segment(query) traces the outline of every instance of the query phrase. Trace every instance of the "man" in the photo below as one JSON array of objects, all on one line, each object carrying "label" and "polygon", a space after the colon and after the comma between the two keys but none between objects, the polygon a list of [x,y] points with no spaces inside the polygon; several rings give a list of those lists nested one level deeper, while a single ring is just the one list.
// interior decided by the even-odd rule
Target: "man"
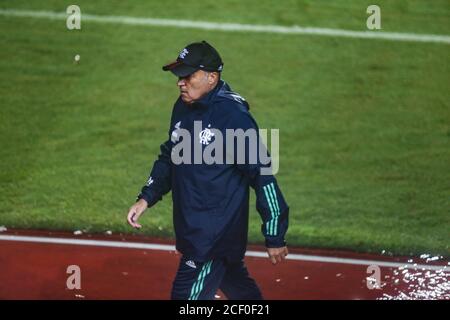
[{"label": "man", "polygon": [[250,161],[258,149],[251,149],[250,142],[245,141],[243,150],[235,148],[226,151],[228,161],[209,163],[195,161],[196,155],[190,156],[188,148],[182,151],[185,161],[174,161],[176,154],[180,155],[179,147],[182,143],[203,155],[210,143],[214,142],[221,133],[231,129],[257,132],[258,128],[249,111],[249,104],[220,79],[223,63],[219,53],[206,41],[191,44],[182,50],[175,62],[164,66],[163,71],[170,71],[177,76],[180,95],[173,108],[168,140],[161,145],[161,152],[154,165],[147,183],[142,189],[137,201],[128,211],[128,223],[135,228],[141,228],[138,219],[147,208],[151,207],[172,189],[174,226],[176,237],[176,248],[182,255],[172,289],[171,299],[213,299],[219,287],[228,299],[262,299],[261,293],[255,282],[249,275],[243,261],[247,243],[249,204],[249,185],[256,191],[257,209],[263,220],[262,229],[269,257],[273,264],[282,261],[288,253],[284,237],[288,227],[288,207],[272,174],[262,174],[262,169],[268,166],[259,161]]}]

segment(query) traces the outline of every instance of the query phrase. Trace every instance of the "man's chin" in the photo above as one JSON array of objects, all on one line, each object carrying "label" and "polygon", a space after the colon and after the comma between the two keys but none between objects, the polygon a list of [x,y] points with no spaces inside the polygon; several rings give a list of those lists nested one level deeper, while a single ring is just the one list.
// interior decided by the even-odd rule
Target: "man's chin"
[{"label": "man's chin", "polygon": [[180,95],[181,100],[186,104],[191,104],[195,101],[194,100],[185,98],[185,97],[182,96],[184,95]]}]

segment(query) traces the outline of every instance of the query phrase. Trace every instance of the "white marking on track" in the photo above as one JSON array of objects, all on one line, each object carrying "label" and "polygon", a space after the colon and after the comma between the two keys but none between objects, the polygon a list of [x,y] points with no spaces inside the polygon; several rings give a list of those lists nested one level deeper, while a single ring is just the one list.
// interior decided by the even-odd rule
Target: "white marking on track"
[{"label": "white marking on track", "polygon": [[[64,238],[38,237],[33,236],[0,235],[0,241],[10,241],[55,244],[89,246],[93,246],[117,248],[140,249],[166,251],[175,251],[175,246],[171,245],[146,243],[112,241]],[[308,261],[313,262],[342,264],[359,265],[377,265],[381,267],[388,267],[397,268],[402,267],[414,269],[439,270],[446,270],[447,266],[428,265],[418,264],[412,264],[397,262],[392,262],[372,260],[355,259],[323,256],[298,254],[289,254],[286,258],[287,260]],[[247,251],[245,256],[266,258],[268,257],[266,252],[258,251]]]},{"label": "white marking on track", "polygon": [[[264,33],[287,34],[299,34],[319,36],[340,37],[370,39],[379,39],[395,41],[428,42],[450,44],[450,36],[445,35],[425,34],[392,32],[374,31],[359,31],[312,27],[269,25],[262,25],[231,23],[223,23],[199,21],[137,17],[97,15],[82,13],[82,22],[88,21],[100,23],[106,23],[143,26],[186,28],[221,31],[234,32],[249,32]],[[14,17],[26,17],[59,20],[67,19],[68,14],[48,11],[38,11],[7,9],[0,9],[0,15]]]}]

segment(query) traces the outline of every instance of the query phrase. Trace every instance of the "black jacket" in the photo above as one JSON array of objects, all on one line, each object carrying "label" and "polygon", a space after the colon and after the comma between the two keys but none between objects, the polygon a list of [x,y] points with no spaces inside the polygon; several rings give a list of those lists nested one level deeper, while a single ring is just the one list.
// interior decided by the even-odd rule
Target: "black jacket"
[{"label": "black jacket", "polygon": [[[273,175],[261,175],[261,168],[271,165],[263,165],[259,155],[252,165],[250,158],[256,152],[249,143],[245,143],[245,163],[237,161],[238,152],[236,148],[231,154],[225,147],[227,141],[226,129],[258,129],[257,124],[249,112],[247,102],[237,94],[231,91],[230,87],[221,79],[216,87],[200,100],[191,105],[187,105],[179,98],[174,105],[169,132],[169,139],[161,145],[161,152],[154,164],[148,182],[142,189],[138,197],[147,200],[149,208],[161,199],[163,195],[172,190],[174,227],[176,235],[176,247],[182,254],[196,261],[204,261],[218,257],[226,257],[230,259],[242,259],[246,249],[247,241],[249,206],[249,185],[256,191],[256,207],[263,221],[261,228],[267,247],[281,247],[285,245],[284,237],[288,228],[288,207]],[[195,147],[203,151],[216,140],[217,135],[210,135],[218,129],[224,136],[224,145],[223,154],[233,161],[224,160],[222,164],[218,163],[208,164],[203,161],[199,164],[194,163],[194,155],[190,156],[190,163],[175,164],[171,156],[172,152],[186,156],[185,150],[179,151],[180,143],[184,141],[185,146],[191,145],[192,155]],[[191,134],[191,139],[186,139],[182,132]],[[195,126],[193,121],[201,121],[200,130],[198,122]],[[258,144],[257,153],[262,145]]]}]

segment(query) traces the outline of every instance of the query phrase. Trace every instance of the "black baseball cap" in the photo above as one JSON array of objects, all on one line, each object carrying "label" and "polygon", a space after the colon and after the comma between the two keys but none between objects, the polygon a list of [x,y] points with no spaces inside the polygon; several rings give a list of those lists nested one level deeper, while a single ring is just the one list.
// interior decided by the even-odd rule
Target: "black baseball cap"
[{"label": "black baseball cap", "polygon": [[213,72],[221,72],[223,68],[223,62],[217,50],[205,41],[188,44],[181,52],[175,62],[173,62],[162,67],[163,71],[170,71],[178,77],[185,77],[193,73],[198,70],[201,70]]}]

